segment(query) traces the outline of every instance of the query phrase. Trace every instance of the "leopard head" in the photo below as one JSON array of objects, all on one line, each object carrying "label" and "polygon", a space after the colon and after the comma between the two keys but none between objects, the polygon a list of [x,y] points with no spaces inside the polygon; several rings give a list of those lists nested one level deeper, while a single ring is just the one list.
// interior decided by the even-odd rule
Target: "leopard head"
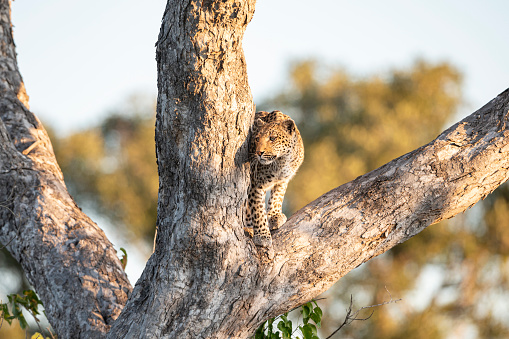
[{"label": "leopard head", "polygon": [[258,118],[255,122],[255,129],[252,137],[251,152],[252,157],[263,165],[268,165],[275,161],[276,159],[292,152],[294,135],[295,135],[296,127],[293,120],[289,120],[270,122],[265,122]]}]

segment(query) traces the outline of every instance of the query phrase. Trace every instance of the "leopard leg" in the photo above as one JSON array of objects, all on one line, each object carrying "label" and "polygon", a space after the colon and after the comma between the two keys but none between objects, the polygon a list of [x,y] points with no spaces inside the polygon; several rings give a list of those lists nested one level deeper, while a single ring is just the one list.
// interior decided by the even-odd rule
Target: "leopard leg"
[{"label": "leopard leg", "polygon": [[275,185],[271,190],[268,205],[268,210],[267,214],[270,230],[274,230],[279,228],[286,222],[287,218],[282,212],[282,205],[285,193],[287,188],[288,182],[283,182]]},{"label": "leopard leg", "polygon": [[244,228],[244,230],[245,234],[252,238],[253,236],[253,231],[252,214],[252,210],[251,205],[249,202],[249,196],[245,203],[245,209],[246,213],[245,218],[246,225]]},{"label": "leopard leg", "polygon": [[253,227],[253,238],[255,245],[263,247],[270,247],[272,243],[270,232],[268,225],[267,217],[264,206],[265,204],[265,190],[260,186],[251,187],[248,197],[248,204],[250,204],[251,209],[250,214],[251,222],[250,222]]}]

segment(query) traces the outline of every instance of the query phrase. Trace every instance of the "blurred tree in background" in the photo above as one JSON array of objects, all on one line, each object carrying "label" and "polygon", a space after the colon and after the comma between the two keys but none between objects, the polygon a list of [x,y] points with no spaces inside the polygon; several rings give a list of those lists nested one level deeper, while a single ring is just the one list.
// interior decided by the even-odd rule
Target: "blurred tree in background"
[{"label": "blurred tree in background", "polygon": [[290,198],[286,207],[293,212],[324,193],[430,141],[442,130],[446,121],[451,119],[460,104],[460,74],[450,66],[445,64],[431,66],[423,62],[418,62],[409,71],[395,70],[384,77],[379,76],[360,80],[354,79],[342,70],[319,65],[316,61],[306,61],[295,64],[290,71],[290,82],[285,90],[267,103],[261,106],[280,109],[284,111],[296,120],[304,140],[306,150],[305,161],[289,188]]},{"label": "blurred tree in background", "polygon": [[[321,301],[324,311],[323,334],[328,335],[342,322],[352,294],[357,308],[386,301],[392,298],[404,298],[398,303],[378,308],[368,321],[355,322],[336,334],[334,338],[509,338],[509,260],[509,189],[504,185],[473,209],[449,221],[434,225],[417,236],[351,272],[325,294],[326,300]],[[257,107],[263,110],[279,109],[295,119],[303,136],[306,152],[304,164],[289,186],[285,201],[286,214],[291,214],[320,195],[434,139],[446,124],[456,120],[454,116],[462,103],[461,74],[448,64],[429,64],[420,60],[408,69],[393,70],[379,76],[357,79],[341,69],[325,66],[315,61],[302,61],[292,65],[286,88]],[[140,239],[152,243],[155,226],[158,182],[154,141],[154,100],[132,97],[99,124],[65,136],[52,137],[55,152],[69,189],[79,204],[110,218],[113,224],[124,231],[133,239]],[[12,261],[0,254],[0,270],[13,272]],[[5,336],[5,323],[0,337],[16,338],[11,334]],[[12,293],[22,287],[7,290]]]},{"label": "blurred tree in background", "polygon": [[[433,226],[406,242],[348,274],[324,295],[327,299],[321,302],[325,311],[323,334],[330,334],[343,320],[352,294],[357,308],[390,300],[392,298],[404,298],[401,302],[378,308],[367,322],[353,322],[334,337],[342,338],[509,338],[509,262],[507,257],[509,246],[509,194],[507,185],[503,185],[483,203],[450,221]],[[258,108],[265,110],[280,109],[296,120],[304,140],[306,151],[304,163],[288,189],[285,209],[290,214],[322,194],[434,139],[445,126],[454,120],[462,101],[460,73],[448,64],[430,64],[419,60],[409,70],[394,70],[385,75],[361,79],[357,79],[340,69],[325,66],[313,61],[297,62],[291,67],[289,83],[283,91]],[[369,316],[370,310],[359,316]]]},{"label": "blurred tree in background", "polygon": [[153,241],[157,208],[158,178],[155,154],[154,128],[155,124],[155,99],[132,95],[123,106],[109,113],[99,126],[94,126],[61,138],[52,138],[56,156],[63,173],[69,190],[80,206],[84,205],[108,217],[113,224],[126,230],[130,236],[147,241]]}]

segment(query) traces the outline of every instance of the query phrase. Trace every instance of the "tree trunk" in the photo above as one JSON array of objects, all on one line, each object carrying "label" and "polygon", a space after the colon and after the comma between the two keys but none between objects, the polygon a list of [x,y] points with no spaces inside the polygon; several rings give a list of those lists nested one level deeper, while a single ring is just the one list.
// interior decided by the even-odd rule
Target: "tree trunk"
[{"label": "tree trunk", "polygon": [[0,0],[0,7],[0,116],[0,241],[20,263],[29,281],[35,288],[44,304],[48,318],[60,338],[98,338],[104,336],[120,313],[131,291],[131,287],[118,259],[115,251],[103,232],[77,206],[67,191],[48,136],[38,119],[29,111],[28,99],[17,65],[10,18],[10,1]]},{"label": "tree trunk", "polygon": [[[256,280],[260,279],[255,247],[243,231],[244,204],[249,186],[249,165],[247,161],[247,139],[255,108],[247,81],[245,62],[242,47],[243,34],[254,12],[254,1],[231,1],[207,2],[170,1],[167,5],[157,45],[158,79],[159,92],[157,109],[156,144],[160,183],[158,208],[156,248],[135,288],[131,299],[109,337],[114,338],[162,338],[166,337],[185,338],[237,336],[247,320],[249,305],[262,297],[263,291],[255,292]],[[242,315],[238,313],[246,305]]]},{"label": "tree trunk", "polygon": [[[242,47],[243,34],[254,12],[254,1],[190,1],[172,0],[167,4],[157,45],[158,77],[159,90],[156,129],[156,145],[160,179],[156,248],[125,307],[108,334],[108,338],[246,338],[265,319],[284,312],[317,296],[353,268],[415,235],[429,225],[460,213],[491,192],[508,178],[509,158],[508,132],[509,89],[481,109],[444,132],[436,140],[322,196],[292,216],[284,226],[273,234],[275,259],[267,264],[261,260],[251,239],[244,234],[244,204],[249,184],[249,165],[247,161],[247,142],[254,109],[248,84]],[[22,81],[17,71],[9,21],[3,25],[3,49],[0,139],[0,198],[9,209],[0,207],[1,218],[0,239],[20,261],[48,310],[50,320],[60,338],[97,337],[106,332],[121,309],[131,288],[105,235],[76,206],[66,191],[48,139],[38,120],[25,108]],[[7,1],[3,0],[2,10],[8,9]]]}]

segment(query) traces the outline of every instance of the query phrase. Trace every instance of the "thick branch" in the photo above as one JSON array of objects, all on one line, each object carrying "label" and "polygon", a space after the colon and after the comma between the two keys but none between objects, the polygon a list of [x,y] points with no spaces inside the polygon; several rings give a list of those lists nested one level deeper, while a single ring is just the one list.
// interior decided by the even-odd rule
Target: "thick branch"
[{"label": "thick branch", "polygon": [[256,272],[256,252],[250,239],[245,237],[243,230],[244,203],[249,185],[249,166],[247,162],[247,140],[254,111],[254,107],[248,83],[242,46],[243,34],[254,12],[254,1],[200,1],[168,0],[157,45],[158,77],[158,100],[156,130],[156,145],[160,183],[157,224],[158,230],[156,248],[134,290],[132,297],[109,335],[110,338],[175,338],[222,337],[236,336],[238,330],[237,319],[232,314],[232,299],[240,299],[249,293],[256,276],[251,276],[243,283],[244,277]]},{"label": "thick branch", "polygon": [[35,288],[44,304],[48,318],[60,338],[99,338],[105,334],[122,309],[131,290],[129,283],[112,246],[104,234],[77,206],[68,193],[46,132],[39,121],[28,109],[28,99],[18,70],[10,20],[10,1],[0,0],[1,33],[0,38],[0,230],[0,240],[21,264],[28,279]]},{"label": "thick branch", "polygon": [[482,108],[445,131],[430,143],[325,194],[296,213],[274,237],[277,255],[272,267],[268,268],[263,285],[279,291],[271,296],[274,308],[268,315],[281,313],[292,307],[310,299],[329,288],[338,279],[357,266],[407,240],[423,230],[428,226],[461,213],[489,194],[509,178],[509,88]]}]

